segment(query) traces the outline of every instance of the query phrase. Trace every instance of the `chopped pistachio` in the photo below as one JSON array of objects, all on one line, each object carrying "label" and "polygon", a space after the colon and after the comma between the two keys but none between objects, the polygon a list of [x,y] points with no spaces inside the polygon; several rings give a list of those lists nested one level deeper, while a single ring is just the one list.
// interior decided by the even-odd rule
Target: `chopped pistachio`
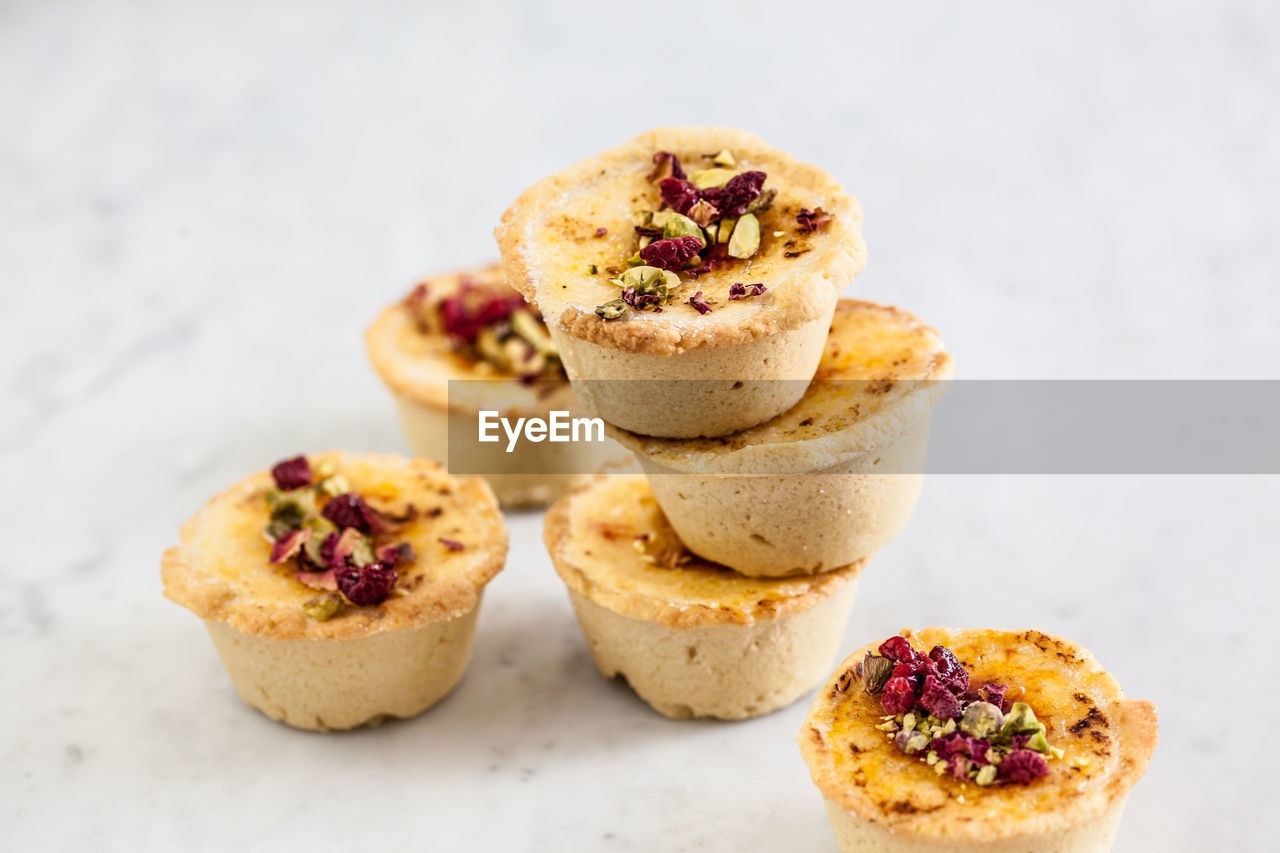
[{"label": "chopped pistachio", "polygon": [[487,361],[508,372],[515,372],[516,365],[511,359],[504,348],[496,330],[492,325],[481,328],[475,340],[476,351]]},{"label": "chopped pistachio", "polygon": [[273,540],[284,534],[301,527],[309,516],[317,514],[316,496],[313,490],[306,488],[283,493],[268,494],[270,509],[269,523],[266,530],[268,537]]},{"label": "chopped pistachio", "polygon": [[514,332],[530,344],[537,353],[545,355],[552,355],[557,353],[556,347],[543,324],[528,310],[521,309],[514,312],[511,317],[511,324]]},{"label": "chopped pistachio", "polygon": [[777,193],[776,188],[764,188],[760,195],[747,204],[745,212],[755,214],[759,214],[769,210],[772,206]]},{"label": "chopped pistachio", "polygon": [[633,212],[632,217],[633,225],[638,228],[645,228],[650,227],[654,216],[654,212],[647,210],[641,210]]},{"label": "chopped pistachio", "polygon": [[977,785],[982,786],[987,786],[991,784],[995,781],[997,769],[994,765],[985,765],[979,769],[974,780]]},{"label": "chopped pistachio", "polygon": [[758,219],[753,214],[745,214],[738,219],[729,242],[727,252],[732,257],[740,259],[747,259],[755,255],[760,246],[760,231]]},{"label": "chopped pistachio", "polygon": [[307,615],[318,621],[327,621],[340,613],[345,607],[345,603],[339,594],[332,592],[328,592],[309,600],[303,604],[303,608]]},{"label": "chopped pistachio", "polygon": [[908,754],[912,754],[927,748],[930,742],[928,736],[921,732],[915,731],[909,731],[899,735],[899,742],[902,750]]},{"label": "chopped pistachio", "polygon": [[1056,759],[1061,760],[1065,754],[1065,750],[1059,747],[1051,746],[1049,748],[1049,753]]},{"label": "chopped pistachio", "polygon": [[1000,735],[1028,734],[1043,730],[1043,725],[1037,720],[1033,711],[1027,703],[1015,702],[1006,716],[1000,731]]},{"label": "chopped pistachio", "polygon": [[1000,709],[993,704],[986,702],[973,702],[966,708],[958,727],[964,732],[978,738],[987,738],[999,731],[1004,722],[1004,717]]},{"label": "chopped pistachio", "polygon": [[723,149],[711,158],[714,165],[719,167],[732,168],[737,165],[736,161],[731,152],[727,149]]},{"label": "chopped pistachio", "polygon": [[891,676],[894,664],[887,658],[868,652],[863,661],[863,673],[864,689],[871,695],[877,695],[882,691],[885,684]]},{"label": "chopped pistachio", "polygon": [[878,730],[886,732],[891,732],[896,731],[898,727],[896,722],[889,720],[891,721],[886,721],[879,724],[875,727]]},{"label": "chopped pistachio", "polygon": [[1025,748],[1030,749],[1043,754],[1049,752],[1049,747],[1043,731],[1037,731],[1029,736],[1025,744]]},{"label": "chopped pistachio", "polygon": [[663,229],[663,239],[688,236],[696,237],[706,246],[706,241],[701,228],[690,218],[674,212],[667,219]]},{"label": "chopped pistachio", "polygon": [[721,220],[718,225],[717,242],[721,244],[728,243],[730,239],[737,222],[737,217],[728,217]]},{"label": "chopped pistachio", "polygon": [[304,543],[304,550],[313,563],[319,566],[325,566],[325,561],[321,553],[321,549],[327,537],[332,533],[338,533],[337,527],[330,521],[322,516],[317,515],[307,519],[304,526],[312,531]]},{"label": "chopped pistachio", "polygon": [[947,772],[947,762],[940,761],[934,765],[935,773],[940,776]]},{"label": "chopped pistachio", "polygon": [[925,760],[928,765],[935,765],[939,760],[937,752],[931,749],[925,756]]},{"label": "chopped pistachio", "polygon": [[627,304],[621,299],[616,299],[601,304],[596,307],[595,312],[600,317],[605,320],[615,320],[622,316],[627,310]]},{"label": "chopped pistachio", "polygon": [[339,474],[331,474],[318,482],[317,487],[320,492],[331,497],[351,491],[348,480],[343,476]]},{"label": "chopped pistachio", "polygon": [[[631,257],[626,259],[625,263],[630,267],[635,267],[644,265],[644,261],[638,252]],[[642,237],[642,244],[647,245]]]},{"label": "chopped pistachio", "polygon": [[638,293],[647,294],[657,294],[665,298],[669,297],[669,293],[662,293],[661,288],[669,290],[680,286],[679,276],[674,272],[642,264],[625,271],[616,282],[622,287],[635,287]]},{"label": "chopped pistachio", "polygon": [[313,470],[314,477],[321,480],[332,476],[336,471],[336,464],[330,460],[322,460],[315,463]]},{"label": "chopped pistachio", "polygon": [[949,734],[954,732],[957,728],[957,722],[953,719],[949,719],[943,724],[942,731],[943,734]]},{"label": "chopped pistachio", "polygon": [[917,719],[914,713],[909,712],[904,715],[902,722],[903,729],[914,729]]},{"label": "chopped pistachio", "polygon": [[593,263],[587,266],[587,270],[588,274],[593,275],[598,275],[598,266]]},{"label": "chopped pistachio", "polygon": [[689,182],[699,189],[704,190],[709,188],[722,186],[735,176],[736,172],[732,169],[715,168],[704,170],[698,170],[689,173],[688,178]]}]

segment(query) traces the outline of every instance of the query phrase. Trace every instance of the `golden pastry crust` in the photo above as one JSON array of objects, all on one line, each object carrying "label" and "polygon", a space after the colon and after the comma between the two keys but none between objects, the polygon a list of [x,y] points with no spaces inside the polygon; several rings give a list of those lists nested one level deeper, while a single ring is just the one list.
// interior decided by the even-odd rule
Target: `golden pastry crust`
[{"label": "golden pastry crust", "polygon": [[[496,233],[509,283],[569,335],[624,352],[671,355],[698,348],[731,346],[796,328],[824,313],[835,298],[865,266],[866,251],[860,230],[862,217],[860,204],[823,170],[802,162],[742,130],[710,127],[658,128],[541,181],[525,192],[504,214]],[[749,260],[732,262],[681,286],[677,298],[662,312],[632,312],[625,318],[607,322],[594,314],[595,306],[618,297],[618,289],[607,281],[609,268],[621,269],[624,260],[635,252],[631,214],[638,209],[657,209],[661,203],[657,187],[647,179],[655,152],[672,151],[691,169],[710,165],[704,158],[727,147],[737,159],[739,171],[758,169],[768,173],[766,187],[778,190],[774,206],[760,217],[762,240],[758,254]],[[794,218],[801,208],[821,207],[834,216],[830,223],[814,233],[801,232]],[[769,290],[759,298],[728,301],[728,287],[737,282],[764,282]],[[699,289],[715,308],[704,316],[685,303]],[[589,275],[587,265],[595,263],[600,274]],[[596,237],[598,228],[607,228],[607,235]]]},{"label": "golden pastry crust", "polygon": [[600,476],[560,500],[549,509],[544,522],[544,539],[558,574],[571,590],[618,614],[681,629],[722,624],[749,625],[816,606],[861,574],[867,559],[814,576],[782,578],[749,578],[685,551],[666,521],[643,477],[632,475]]},{"label": "golden pastry crust", "polygon": [[[376,607],[354,607],[326,622],[307,617],[301,605],[320,594],[293,578],[292,572],[269,564],[270,546],[262,534],[268,520],[265,493],[274,486],[269,471],[256,472],[216,497],[182,527],[180,544],[165,551],[161,565],[165,596],[207,620],[221,621],[242,632],[272,639],[350,639],[460,616],[475,607],[485,584],[504,567],[508,536],[491,489],[479,478],[454,479],[435,463],[390,455],[329,452],[307,455],[313,463],[329,461],[372,506],[401,512],[408,503],[418,510],[417,518],[402,529],[397,540],[413,545],[418,560],[403,566],[392,597]],[[452,551],[439,541],[443,537],[463,543],[463,551]]]},{"label": "golden pastry crust", "polygon": [[[365,332],[366,349],[372,365],[391,391],[419,405],[441,410],[452,408],[474,412],[482,408],[497,408],[512,416],[532,414],[542,416],[552,409],[572,408],[576,403],[566,381],[557,381],[523,384],[515,382],[516,376],[502,371],[487,362],[468,358],[458,353],[447,336],[423,331],[403,299],[383,310]],[[485,266],[432,276],[421,282],[436,296],[456,293],[465,278],[485,287],[506,288],[501,267],[497,263]],[[455,386],[451,401],[450,380],[468,380],[467,386]]]},{"label": "golden pastry crust", "polygon": [[1036,631],[956,630],[931,628],[900,632],[917,648],[947,645],[970,671],[973,685],[993,681],[1023,687],[1009,691],[1008,699],[1030,703],[1038,719],[1046,724],[1048,744],[1066,750],[1063,759],[1049,761],[1050,776],[1027,785],[981,787],[938,775],[926,763],[897,749],[876,726],[884,717],[878,698],[868,695],[850,670],[880,643],[872,643],[849,656],[820,690],[797,740],[815,783],[826,797],[864,820],[879,823],[891,832],[932,839],[975,841],[1038,836],[1101,817],[1118,798],[1123,798],[1145,771],[1157,742],[1156,708],[1150,703],[1125,698],[1116,680],[1103,670],[1089,651],[1067,640]]},{"label": "golden pastry crust", "polygon": [[954,373],[954,363],[936,330],[902,309],[844,298],[838,302],[818,370],[803,397],[786,412],[758,426],[718,438],[670,439],[641,436],[606,424],[607,432],[626,448],[672,472],[711,474],[793,473],[828,469],[855,455],[885,445],[928,418]]}]

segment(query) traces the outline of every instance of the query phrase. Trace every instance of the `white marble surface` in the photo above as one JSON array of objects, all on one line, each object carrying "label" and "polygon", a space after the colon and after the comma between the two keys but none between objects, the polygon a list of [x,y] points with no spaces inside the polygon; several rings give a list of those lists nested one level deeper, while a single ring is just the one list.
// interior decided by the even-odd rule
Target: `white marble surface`
[{"label": "white marble surface", "polygon": [[[1279,377],[1280,20],[1274,4],[893,4],[729,4],[719,7],[570,4],[10,3],[0,5],[0,305],[0,638],[5,674],[0,710],[0,846],[6,850],[322,849],[834,851],[825,816],[793,744],[805,703],[748,724],[671,723],[595,673],[539,541],[537,515],[512,517],[512,559],[486,599],[470,674],[443,706],[414,721],[336,737],[294,733],[238,704],[196,619],[159,596],[158,555],[203,500],[246,472],[301,448],[402,449],[390,404],[362,357],[361,326],[420,273],[492,256],[491,226],[518,190],[545,173],[657,123],[738,123],[830,169],[863,199],[872,262],[853,292],[906,305],[940,327],[967,377]],[[1160,704],[1162,745],[1130,803],[1117,850],[1274,850],[1278,756],[1274,741],[1279,484],[1276,478],[948,478],[931,479],[912,525],[869,570],[844,645],[849,648],[908,624],[1036,626],[1088,644],[1134,695]]]}]

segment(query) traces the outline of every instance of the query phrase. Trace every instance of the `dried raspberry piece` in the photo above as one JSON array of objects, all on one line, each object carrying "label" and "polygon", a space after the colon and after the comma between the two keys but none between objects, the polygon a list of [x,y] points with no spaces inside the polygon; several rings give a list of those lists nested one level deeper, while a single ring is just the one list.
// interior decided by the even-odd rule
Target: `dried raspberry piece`
[{"label": "dried raspberry piece", "polygon": [[641,249],[639,253],[641,258],[647,265],[665,270],[678,271],[688,263],[702,249],[702,240],[691,235],[658,240]]},{"label": "dried raspberry piece", "polygon": [[480,331],[487,326],[507,319],[518,309],[524,306],[524,300],[517,294],[510,294],[479,286],[471,282],[465,282],[458,293],[442,300],[439,307],[441,322],[446,333],[469,344],[474,342]]},{"label": "dried raspberry piece", "polygon": [[929,658],[935,665],[938,680],[949,690],[954,694],[960,694],[969,688],[969,674],[950,650],[937,644],[929,653]]},{"label": "dried raspberry piece", "polygon": [[271,469],[271,474],[278,489],[286,491],[309,485],[312,481],[313,477],[307,456],[300,455],[280,462]]},{"label": "dried raspberry piece", "polygon": [[704,200],[718,208],[722,216],[740,216],[746,212],[747,205],[759,196],[767,176],[765,172],[753,170],[737,174],[722,186],[709,188],[702,191],[701,196]]},{"label": "dried raspberry piece", "polygon": [[962,710],[960,702],[952,692],[937,679],[933,674],[925,676],[923,688],[920,698],[920,703],[923,708],[934,716],[944,720],[958,718],[961,714]]},{"label": "dried raspberry piece", "polygon": [[336,571],[335,576],[338,588],[347,599],[357,606],[372,606],[380,603],[388,597],[397,577],[396,570],[377,561],[360,568],[352,567]]},{"label": "dried raspberry piece", "polygon": [[322,511],[322,515],[340,528],[353,528],[366,534],[384,529],[386,525],[378,512],[368,505],[361,496],[351,493],[344,493],[334,497],[327,503]]},{"label": "dried raspberry piece", "polygon": [[904,678],[896,677],[890,679],[885,685],[880,697],[882,706],[887,714],[898,714],[905,713],[911,710],[915,703],[915,692],[909,681]]},{"label": "dried raspberry piece", "polygon": [[894,636],[883,642],[879,648],[879,654],[896,662],[909,662],[917,658],[919,654],[910,644],[906,638],[901,636]]},{"label": "dried raspberry piece", "polygon": [[663,202],[670,207],[683,215],[687,214],[694,204],[702,198],[702,193],[692,184],[680,178],[670,177],[661,181],[659,188]]},{"label": "dried raspberry piece", "polygon": [[1025,784],[1047,775],[1049,771],[1047,762],[1043,756],[1037,752],[1027,749],[1015,749],[1003,758],[998,768],[998,777],[1014,783]]}]

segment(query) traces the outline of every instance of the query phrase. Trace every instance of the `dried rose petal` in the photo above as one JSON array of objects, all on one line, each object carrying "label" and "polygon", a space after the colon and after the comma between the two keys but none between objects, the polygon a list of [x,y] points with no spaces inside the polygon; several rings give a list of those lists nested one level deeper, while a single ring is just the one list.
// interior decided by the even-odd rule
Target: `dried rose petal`
[{"label": "dried rose petal", "polygon": [[358,606],[372,606],[380,603],[388,597],[397,579],[396,570],[377,561],[360,568],[352,567],[335,571],[335,577],[338,588],[349,601]]},{"label": "dried rose petal", "polygon": [[795,217],[802,230],[811,232],[816,231],[830,222],[833,217],[819,206],[811,211],[806,208],[802,208],[800,212]]},{"label": "dried rose petal", "polygon": [[653,167],[646,177],[651,182],[669,178],[684,179],[686,175],[677,156],[670,152],[660,151],[653,155]]},{"label": "dried rose petal", "polygon": [[710,306],[703,297],[702,291],[699,291],[687,300],[688,304],[695,308],[699,313],[704,315],[712,310]]},{"label": "dried rose petal", "polygon": [[641,310],[653,306],[656,312],[661,313],[662,309],[660,305],[662,298],[658,294],[650,293],[638,293],[634,286],[627,286],[622,293],[622,301],[636,310]]},{"label": "dried rose petal", "polygon": [[443,537],[439,537],[439,542],[447,548],[448,550],[456,552],[464,550],[466,546],[461,542],[456,540]]},{"label": "dried rose petal", "polygon": [[309,528],[302,528],[286,534],[278,538],[273,544],[270,554],[270,563],[276,565],[282,564],[299,553],[307,540],[311,532]]},{"label": "dried rose petal", "polygon": [[915,703],[915,691],[907,678],[893,677],[886,683],[880,697],[882,706],[887,714],[898,714],[905,713],[911,710]]},{"label": "dried rose petal", "polygon": [[322,511],[322,515],[340,528],[352,528],[366,534],[385,529],[386,525],[380,514],[366,503],[361,496],[351,493],[344,493],[334,497],[327,503]]},{"label": "dried rose petal", "polygon": [[750,284],[736,283],[730,286],[729,295],[729,300],[736,300],[750,298],[763,294],[767,289],[763,283],[756,283]]},{"label": "dried rose petal", "polygon": [[650,266],[666,270],[677,271],[686,265],[702,249],[702,242],[698,237],[684,236],[658,240],[641,249],[639,253],[642,260]]},{"label": "dried rose petal", "polygon": [[278,489],[286,491],[302,487],[311,484],[313,476],[307,456],[300,455],[277,463],[271,470],[271,474]]},{"label": "dried rose petal", "polygon": [[409,543],[402,543],[395,545],[388,545],[378,549],[377,556],[379,561],[389,566],[394,566],[402,562],[412,562],[416,560],[416,552]]},{"label": "dried rose petal", "polygon": [[1040,753],[1027,749],[1015,749],[1003,758],[998,768],[999,778],[1022,784],[1030,782],[1047,775],[1049,771],[1046,760]]},{"label": "dried rose petal", "polygon": [[999,708],[1003,711],[1007,710],[1005,695],[1008,689],[1007,686],[995,683],[988,683],[980,689],[985,695],[985,700]]},{"label": "dried rose petal", "polygon": [[294,576],[298,581],[313,589],[329,591],[336,591],[338,588],[334,570],[330,570],[318,572],[297,572]]},{"label": "dried rose petal", "polygon": [[607,236],[608,232],[608,229],[604,227],[599,227],[595,232],[595,238],[601,238]]},{"label": "dried rose petal", "polygon": [[721,187],[712,187],[702,191],[701,197],[718,209],[723,216],[741,216],[746,210],[747,205],[759,196],[767,176],[765,172],[753,170],[737,174]]},{"label": "dried rose petal", "polygon": [[921,706],[932,715],[943,720],[959,718],[962,711],[961,703],[956,697],[945,685],[932,675],[926,675],[920,699]]},{"label": "dried rose petal", "polygon": [[659,187],[663,203],[685,216],[689,211],[702,197],[702,193],[692,184],[680,178],[671,177],[662,180]]}]

